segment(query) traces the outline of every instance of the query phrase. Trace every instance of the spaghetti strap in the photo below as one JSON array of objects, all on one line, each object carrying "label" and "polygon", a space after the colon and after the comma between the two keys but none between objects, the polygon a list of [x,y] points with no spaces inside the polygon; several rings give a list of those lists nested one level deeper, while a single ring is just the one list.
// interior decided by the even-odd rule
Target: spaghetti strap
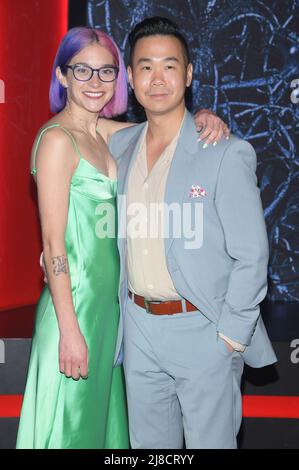
[{"label": "spaghetti strap", "polygon": [[37,172],[36,167],[36,156],[39,145],[43,135],[49,129],[57,127],[61,128],[70,138],[72,142],[74,148],[81,160],[82,156],[75,139],[71,132],[69,131],[64,127],[58,123],[54,123],[54,124],[48,126],[42,129],[42,130],[39,135],[34,149],[33,163],[33,167],[31,170],[31,174],[35,176]]}]

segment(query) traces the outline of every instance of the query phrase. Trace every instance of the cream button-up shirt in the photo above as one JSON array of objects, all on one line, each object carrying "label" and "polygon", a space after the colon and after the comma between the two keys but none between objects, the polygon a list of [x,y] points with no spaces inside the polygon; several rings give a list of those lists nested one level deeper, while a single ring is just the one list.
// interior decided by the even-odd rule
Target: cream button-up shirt
[{"label": "cream button-up shirt", "polygon": [[[175,300],[181,298],[175,288],[167,267],[166,260],[163,233],[163,206],[166,183],[169,171],[180,133],[181,127],[177,134],[158,159],[149,173],[147,167],[146,136],[149,124],[146,124],[142,135],[140,148],[132,167],[129,177],[127,197],[127,262],[128,282],[130,291],[144,297],[149,300]],[[244,351],[245,347],[219,332],[219,336],[227,341],[236,351]]]},{"label": "cream button-up shirt", "polygon": [[131,291],[150,300],[172,300],[180,298],[174,286],[167,267],[165,253],[163,233],[163,207],[166,182],[172,160],[176,147],[180,131],[165,149],[148,174],[147,165],[146,136],[148,125],[146,124],[141,141],[141,146],[131,170],[128,183],[127,202],[127,264],[129,287]]}]

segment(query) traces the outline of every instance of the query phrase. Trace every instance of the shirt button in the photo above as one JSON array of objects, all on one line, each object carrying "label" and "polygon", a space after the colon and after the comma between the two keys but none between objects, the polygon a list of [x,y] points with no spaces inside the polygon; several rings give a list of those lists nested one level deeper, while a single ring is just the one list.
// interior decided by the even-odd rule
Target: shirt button
[{"label": "shirt button", "polygon": [[151,290],[155,287],[151,284],[148,284],[147,287]]},{"label": "shirt button", "polygon": [[143,252],[144,255],[147,255],[148,254],[148,250],[146,249],[144,249]]},{"label": "shirt button", "polygon": [[145,190],[146,189],[148,189],[148,183],[144,183]]}]

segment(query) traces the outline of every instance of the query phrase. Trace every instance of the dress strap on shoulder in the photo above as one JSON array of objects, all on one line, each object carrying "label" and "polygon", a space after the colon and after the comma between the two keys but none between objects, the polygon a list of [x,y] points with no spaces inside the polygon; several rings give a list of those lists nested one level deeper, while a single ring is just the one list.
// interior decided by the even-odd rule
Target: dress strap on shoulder
[{"label": "dress strap on shoulder", "polygon": [[54,124],[44,127],[41,131],[38,137],[34,150],[33,163],[33,167],[31,170],[31,174],[37,175],[36,174],[36,156],[39,145],[42,138],[42,137],[47,130],[53,128],[58,127],[66,133],[70,138],[72,142],[75,151],[81,160],[82,156],[79,149],[75,139],[71,132],[64,127],[58,123],[54,123]]}]

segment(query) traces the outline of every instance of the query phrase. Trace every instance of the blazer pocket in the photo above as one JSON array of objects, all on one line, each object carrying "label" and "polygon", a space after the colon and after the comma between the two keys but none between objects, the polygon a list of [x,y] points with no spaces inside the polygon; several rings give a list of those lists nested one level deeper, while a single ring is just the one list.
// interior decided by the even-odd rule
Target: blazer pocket
[{"label": "blazer pocket", "polygon": [[217,344],[219,352],[226,357],[228,357],[232,356],[233,352],[233,350],[231,353],[226,345],[225,341],[217,334]]}]

